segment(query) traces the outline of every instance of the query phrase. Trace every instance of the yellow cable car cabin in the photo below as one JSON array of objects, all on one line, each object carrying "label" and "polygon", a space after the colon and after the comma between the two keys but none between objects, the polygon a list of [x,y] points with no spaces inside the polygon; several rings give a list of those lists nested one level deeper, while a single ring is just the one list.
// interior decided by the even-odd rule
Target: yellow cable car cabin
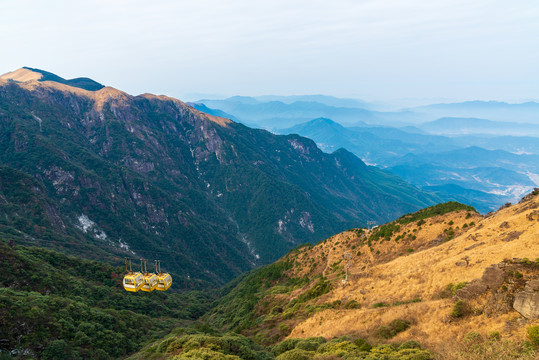
[{"label": "yellow cable car cabin", "polygon": [[141,289],[143,291],[150,292],[154,290],[155,290],[158,285],[158,278],[156,274],[150,273],[146,273],[143,275],[144,279],[144,284]]},{"label": "yellow cable car cabin", "polygon": [[144,279],[143,275],[139,272],[133,272],[131,268],[131,261],[129,261],[130,269],[131,270],[127,271],[127,258],[126,260],[126,270],[127,274],[124,276],[123,281],[123,286],[126,291],[135,292],[136,292],[141,289],[144,284]]},{"label": "yellow cable car cabin", "polygon": [[[144,279],[144,283],[141,289],[143,291],[147,292],[151,292],[156,289],[156,288],[158,284],[158,278],[156,274],[147,272],[147,264],[145,259],[144,262],[144,273],[143,275]],[[141,260],[141,269],[142,267],[142,261],[144,260]]]},{"label": "yellow cable car cabin", "polygon": [[[160,261],[156,261],[156,269],[157,274],[158,284],[156,289],[160,291],[165,291],[169,289],[172,283],[172,278],[170,274],[166,273],[162,273],[160,267]],[[157,266],[158,262],[159,266]]]},{"label": "yellow cable car cabin", "polygon": [[158,280],[158,284],[156,289],[161,291],[165,291],[169,289],[172,283],[172,278],[170,274],[166,273],[159,273],[157,276]]}]

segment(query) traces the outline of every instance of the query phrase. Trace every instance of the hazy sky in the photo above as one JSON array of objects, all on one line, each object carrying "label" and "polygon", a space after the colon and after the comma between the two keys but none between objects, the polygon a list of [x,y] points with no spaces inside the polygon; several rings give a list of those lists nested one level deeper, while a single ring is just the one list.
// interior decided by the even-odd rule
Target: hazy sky
[{"label": "hazy sky", "polygon": [[85,76],[134,94],[150,92],[185,98],[185,94],[198,92],[228,95],[295,94],[326,94],[384,100],[408,98],[461,100],[466,99],[503,99],[512,101],[539,98],[539,2],[535,0],[406,0],[330,0],[273,0],[269,1],[227,0],[158,1],[118,0],[70,1],[17,0],[0,2],[0,38],[2,46],[0,74],[25,66],[41,68],[67,78]]}]

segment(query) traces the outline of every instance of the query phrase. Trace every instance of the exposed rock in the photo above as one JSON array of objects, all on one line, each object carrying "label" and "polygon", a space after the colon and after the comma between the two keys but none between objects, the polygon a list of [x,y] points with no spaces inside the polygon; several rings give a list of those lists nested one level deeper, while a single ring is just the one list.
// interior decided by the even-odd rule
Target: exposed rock
[{"label": "exposed rock", "polygon": [[485,244],[485,242],[480,242],[482,243],[478,243],[470,246],[464,249],[465,250],[470,250],[477,247]]},{"label": "exposed rock", "polygon": [[497,265],[492,265],[486,268],[481,278],[472,280],[468,285],[461,289],[457,290],[456,296],[460,298],[467,299],[473,298],[483,293],[488,290],[496,291],[503,283],[505,278],[505,272]]},{"label": "exposed rock", "polygon": [[514,297],[511,291],[506,287],[505,289],[501,288],[496,291],[489,299],[486,304],[484,308],[484,314],[488,317],[500,314],[505,314],[512,310],[513,306]]},{"label": "exposed rock", "polygon": [[519,238],[519,236],[524,232],[518,231],[512,231],[514,232],[510,232],[502,241],[507,242],[512,241]]},{"label": "exposed rock", "polygon": [[530,280],[525,287],[524,291],[519,292],[515,295],[515,299],[513,304],[513,308],[526,318],[531,320],[539,318],[539,280]]},{"label": "exposed rock", "polygon": [[532,200],[535,197],[533,196],[539,195],[539,188],[534,188],[534,189],[531,193],[526,195],[527,196],[522,197],[522,198],[519,203],[520,204],[524,202]]},{"label": "exposed rock", "polygon": [[502,285],[504,281],[505,277],[505,272],[500,269],[498,265],[492,265],[487,267],[484,272],[481,279],[487,286],[490,289],[496,289]]}]

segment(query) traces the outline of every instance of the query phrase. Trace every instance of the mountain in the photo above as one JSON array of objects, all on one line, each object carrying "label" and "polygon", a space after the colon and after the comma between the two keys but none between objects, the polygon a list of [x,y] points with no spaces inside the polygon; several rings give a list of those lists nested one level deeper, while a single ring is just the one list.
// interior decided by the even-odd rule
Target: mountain
[{"label": "mountain", "polygon": [[227,119],[205,114],[176,99],[148,94],[133,96],[109,87],[90,91],[60,83],[32,78],[28,81],[0,80],[0,211],[0,235],[21,244],[38,244],[91,258],[117,262],[120,256],[161,260],[174,275],[178,288],[201,288],[220,284],[256,266],[273,261],[292,248],[306,241],[315,242],[335,232],[363,224],[368,220],[383,222],[439,201],[436,196],[421,191],[391,174],[365,164],[354,155],[342,149],[330,154],[322,153],[311,140],[296,135],[278,136],[263,130],[252,129]]},{"label": "mountain", "polygon": [[533,101],[513,104],[497,101],[466,101],[468,102],[434,104],[412,108],[407,110],[423,114],[434,118],[447,117],[482,118],[496,121],[515,122],[539,124],[539,103]]},{"label": "mountain", "polygon": [[[279,130],[281,134],[296,133],[313,139],[322,150],[330,152],[339,147],[344,147],[365,161],[385,168],[424,190],[433,191],[446,200],[455,200],[470,204],[485,213],[494,210],[504,203],[514,201],[538,184],[537,168],[539,151],[537,138],[508,136],[498,137],[473,136],[451,137],[414,132],[410,133],[408,129],[366,125],[353,127],[345,127],[330,119],[319,118],[287,129]],[[468,144],[479,144],[492,148],[488,150]],[[502,147],[513,152],[497,150]]]},{"label": "mountain", "polygon": [[504,122],[487,120],[488,119],[470,118],[444,117],[434,121],[421,124],[417,127],[429,133],[449,136],[477,134],[498,135],[529,136],[539,136],[539,122],[535,124],[527,123]]},{"label": "mountain", "polygon": [[470,168],[470,159],[473,159],[474,166],[487,167],[497,166],[509,169],[526,171],[539,172],[539,155],[515,154],[500,150],[488,150],[473,146],[445,152],[435,153],[425,153],[420,155],[412,154],[408,154],[402,158],[395,161],[395,163],[404,164],[416,164],[420,163],[431,164],[437,164],[460,168]]},{"label": "mountain", "polygon": [[451,138],[455,145],[463,148],[469,146],[475,146],[490,150],[502,150],[517,154],[539,155],[539,144],[538,137],[524,136],[491,136],[471,135],[469,136],[460,136]]},{"label": "mountain", "polygon": [[266,95],[264,96],[258,96],[254,97],[257,101],[261,102],[278,101],[288,104],[300,101],[307,102],[315,102],[330,106],[336,107],[355,108],[360,108],[369,110],[373,110],[376,106],[368,102],[356,99],[344,98],[339,98],[331,96],[323,95],[298,95],[286,96]]},{"label": "mountain", "polygon": [[267,96],[258,98],[237,96],[221,100],[200,100],[195,103],[202,104],[210,108],[223,111],[233,116],[243,123],[248,124],[254,124],[258,127],[274,130],[293,126],[319,117],[330,118],[338,122],[352,124],[365,123],[401,126],[408,125],[407,120],[416,119],[417,114],[409,111],[393,112],[385,112],[370,110],[370,106],[366,108],[357,107],[358,103],[342,99],[335,99],[331,101],[326,97],[307,96],[287,97]]},{"label": "mountain", "polygon": [[[538,311],[532,306],[538,292],[539,268],[539,251],[536,246],[539,229],[539,188],[514,205],[504,207],[484,218],[468,206],[452,202],[429,207],[373,229],[351,229],[313,245],[300,246],[275,263],[252,271],[228,284],[213,308],[200,319],[207,322],[203,331],[196,332],[183,328],[149,344],[130,359],[172,358],[275,359],[305,359],[320,358],[343,359],[505,359],[534,360],[539,353]],[[266,346],[266,350],[252,343],[253,339]]]},{"label": "mountain", "polygon": [[371,126],[367,124],[360,126],[346,127],[330,119],[324,118],[320,118],[285,129],[277,131],[282,134],[298,134],[313,139],[322,150],[330,152],[337,148],[343,147],[352,152],[367,162],[382,165],[395,158],[409,153],[419,153],[427,151],[445,151],[458,149],[449,138],[445,137],[425,134],[416,134],[396,128],[379,126]]},{"label": "mountain", "polygon": [[24,67],[13,72],[7,73],[1,76],[0,79],[9,80],[19,82],[24,82],[33,80],[38,81],[51,81],[55,82],[90,91],[94,91],[101,90],[105,86],[91,79],[85,77],[81,77],[67,80],[52,73],[43,70],[32,68]]}]

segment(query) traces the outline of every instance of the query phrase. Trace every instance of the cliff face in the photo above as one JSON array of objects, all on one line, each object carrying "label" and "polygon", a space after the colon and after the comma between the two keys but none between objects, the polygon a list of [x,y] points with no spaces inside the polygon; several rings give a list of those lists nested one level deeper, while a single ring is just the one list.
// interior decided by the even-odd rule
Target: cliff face
[{"label": "cliff face", "polygon": [[147,94],[132,96],[109,87],[91,91],[57,82],[31,80],[23,82],[1,79],[0,84],[0,153],[3,204],[1,208],[0,232],[23,243],[35,243],[89,256],[105,258],[125,256],[159,259],[178,275],[178,283],[185,287],[200,286],[206,282],[221,283],[257,265],[274,261],[291,248],[308,241],[317,241],[335,232],[373,220],[383,222],[437,201],[435,197],[417,190],[396,177],[366,165],[353,155],[343,150],[324,155],[310,140],[297,136],[277,136],[265,131],[251,129],[226,119],[202,113],[173,98]]}]

